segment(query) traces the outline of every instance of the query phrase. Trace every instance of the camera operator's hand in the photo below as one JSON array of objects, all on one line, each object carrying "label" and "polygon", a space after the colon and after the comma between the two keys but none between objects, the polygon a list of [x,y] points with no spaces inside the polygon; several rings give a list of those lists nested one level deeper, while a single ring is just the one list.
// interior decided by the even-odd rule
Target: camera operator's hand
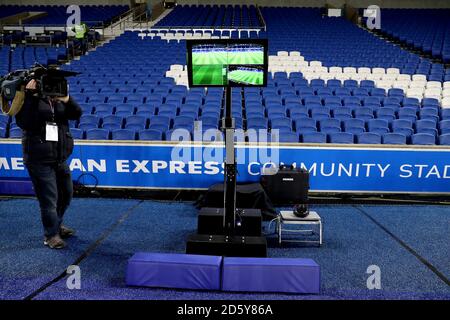
[{"label": "camera operator's hand", "polygon": [[26,88],[28,90],[36,90],[37,88],[37,82],[33,79],[31,80],[27,83]]},{"label": "camera operator's hand", "polygon": [[55,100],[65,103],[68,103],[69,101],[69,95],[68,95],[64,97],[56,97]]}]

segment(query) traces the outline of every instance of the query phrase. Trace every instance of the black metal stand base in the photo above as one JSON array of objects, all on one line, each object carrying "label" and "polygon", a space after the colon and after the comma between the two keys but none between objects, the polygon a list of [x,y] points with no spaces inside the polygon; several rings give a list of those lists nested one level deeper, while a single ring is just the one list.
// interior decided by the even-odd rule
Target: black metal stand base
[{"label": "black metal stand base", "polygon": [[217,228],[222,230],[222,234],[216,235],[201,234],[191,235],[187,242],[186,253],[191,254],[197,254],[223,256],[246,257],[267,257],[267,243],[264,237],[257,236],[237,235],[236,222],[236,189],[237,167],[235,156],[235,145],[234,141],[235,125],[231,110],[231,87],[225,87],[226,101],[225,116],[222,121],[222,127],[225,137],[225,155],[224,178],[224,205],[222,213],[222,228]]},{"label": "black metal stand base", "polygon": [[210,235],[196,234],[189,237],[187,242],[186,249],[186,254],[196,254],[235,257],[267,257],[267,242],[265,237],[241,236]]},{"label": "black metal stand base", "polygon": [[[235,228],[235,236],[261,236],[262,222],[261,210],[257,209],[236,209],[237,221]],[[211,235],[209,234],[225,235],[225,231],[222,222],[224,213],[223,208],[217,208],[205,207],[200,210],[198,217],[198,222],[197,233],[202,234]]]}]

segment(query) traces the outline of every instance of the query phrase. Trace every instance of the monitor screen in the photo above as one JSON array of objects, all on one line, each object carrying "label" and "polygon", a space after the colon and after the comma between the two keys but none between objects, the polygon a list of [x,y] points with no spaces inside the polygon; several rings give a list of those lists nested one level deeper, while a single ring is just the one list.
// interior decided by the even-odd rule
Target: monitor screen
[{"label": "monitor screen", "polygon": [[187,40],[188,69],[189,83],[190,87],[201,86],[265,86],[267,81],[267,40],[243,40]]}]

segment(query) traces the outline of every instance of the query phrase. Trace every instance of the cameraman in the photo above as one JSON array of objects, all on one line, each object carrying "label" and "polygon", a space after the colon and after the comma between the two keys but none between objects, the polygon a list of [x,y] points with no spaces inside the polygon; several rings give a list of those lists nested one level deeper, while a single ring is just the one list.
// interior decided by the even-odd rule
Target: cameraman
[{"label": "cameraman", "polygon": [[62,224],[64,212],[68,207],[72,198],[73,186],[70,171],[66,161],[73,151],[74,142],[69,130],[68,120],[78,120],[82,113],[81,107],[70,97],[42,97],[37,92],[37,83],[34,79],[26,84],[24,104],[16,116],[16,122],[23,131],[22,145],[24,162],[31,178],[40,205],[41,217],[45,233],[44,244],[53,249],[59,249],[67,246],[63,239],[73,235],[75,231]]}]

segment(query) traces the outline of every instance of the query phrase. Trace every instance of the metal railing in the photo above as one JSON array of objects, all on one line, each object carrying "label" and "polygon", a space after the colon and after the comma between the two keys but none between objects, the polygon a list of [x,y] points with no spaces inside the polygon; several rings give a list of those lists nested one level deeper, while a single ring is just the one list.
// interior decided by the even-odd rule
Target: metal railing
[{"label": "metal railing", "polygon": [[112,32],[116,27],[120,30],[124,30],[130,26],[137,24],[141,24],[146,23],[148,28],[148,13],[146,10],[146,4],[141,4],[131,9],[122,15],[118,17],[115,22],[111,23],[107,28]]},{"label": "metal railing", "polygon": [[263,16],[262,11],[261,13],[260,9],[258,5],[256,5],[256,10],[257,10],[260,21],[262,24],[265,32],[266,30],[267,32],[267,28],[266,23]]},{"label": "metal railing", "polygon": [[[198,32],[202,33],[209,32],[214,33],[215,31],[219,31],[222,37],[223,31],[227,31],[231,33],[231,32],[236,31],[238,32],[238,37],[241,38],[241,32],[248,32],[249,36],[251,31],[255,31],[259,36],[259,32],[264,31],[264,27],[238,27],[230,26],[232,27],[202,26],[158,26],[154,27],[145,29],[151,32],[151,31],[159,33],[160,32],[173,32],[177,33],[179,30],[184,32],[188,31],[192,31],[194,34]],[[146,30],[140,27],[139,31],[144,31]]]}]

